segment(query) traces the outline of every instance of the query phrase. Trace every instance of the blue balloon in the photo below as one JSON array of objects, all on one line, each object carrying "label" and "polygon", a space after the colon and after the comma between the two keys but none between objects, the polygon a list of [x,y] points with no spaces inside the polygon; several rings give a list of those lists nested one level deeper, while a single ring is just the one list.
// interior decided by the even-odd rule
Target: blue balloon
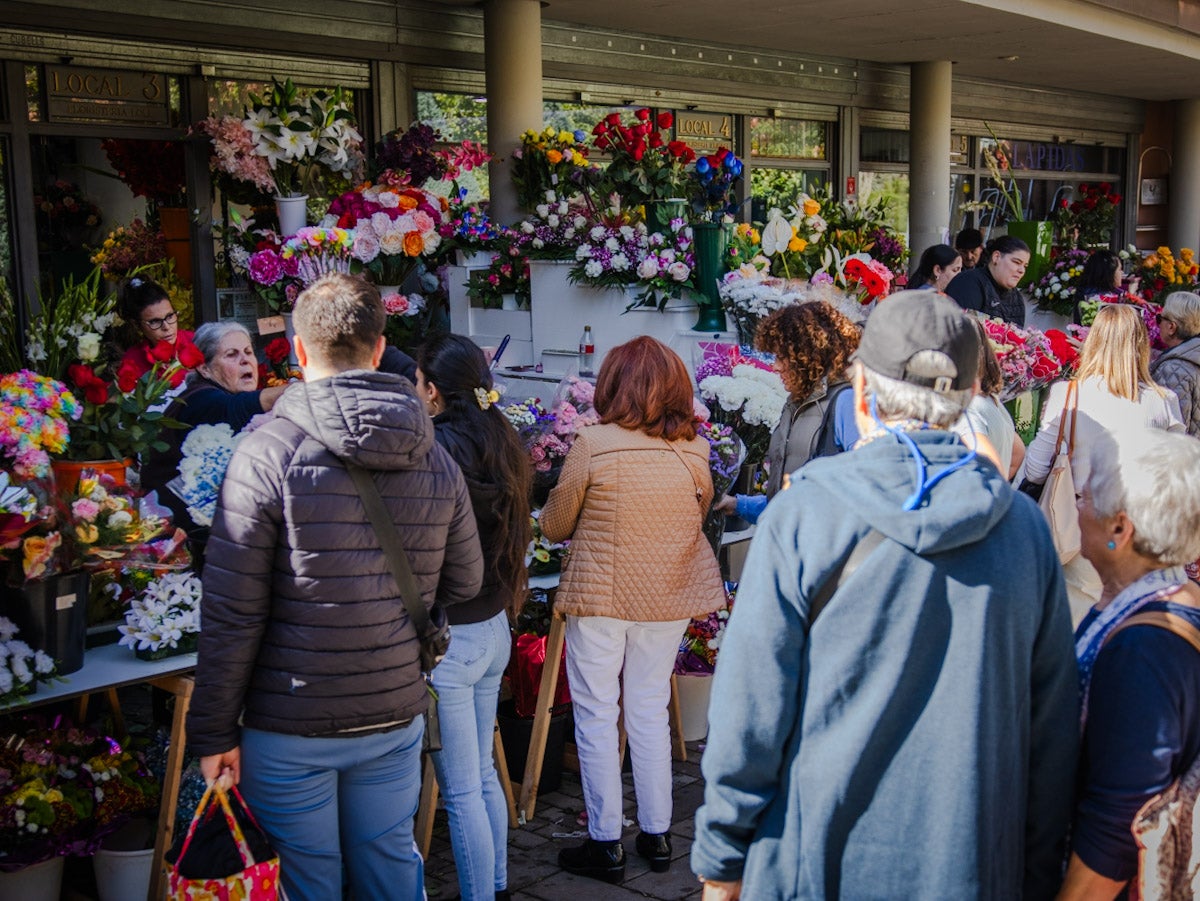
[{"label": "blue balloon", "polygon": [[695,170],[697,174],[703,176],[711,172],[712,167],[706,157],[699,157],[695,163]]},{"label": "blue balloon", "polygon": [[744,165],[740,159],[733,158],[733,164],[729,168],[731,175],[736,178],[741,176],[744,169]]},{"label": "blue balloon", "polygon": [[586,140],[586,136],[583,130],[577,130],[573,132],[573,137],[576,143],[582,143]]}]

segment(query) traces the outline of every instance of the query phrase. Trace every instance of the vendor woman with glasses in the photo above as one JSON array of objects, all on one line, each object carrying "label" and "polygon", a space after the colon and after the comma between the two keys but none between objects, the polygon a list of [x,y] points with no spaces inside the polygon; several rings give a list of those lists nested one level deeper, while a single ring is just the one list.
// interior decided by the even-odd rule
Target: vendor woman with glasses
[{"label": "vendor woman with glasses", "polygon": [[193,332],[178,328],[178,313],[174,310],[167,292],[158,284],[148,279],[135,276],[126,281],[121,288],[117,310],[125,324],[123,339],[126,349],[120,365],[127,371],[132,368],[139,378],[162,359],[162,348],[157,356],[155,350],[161,344],[169,345],[172,350],[171,356],[180,360],[186,368],[193,368],[201,357],[192,344]]}]

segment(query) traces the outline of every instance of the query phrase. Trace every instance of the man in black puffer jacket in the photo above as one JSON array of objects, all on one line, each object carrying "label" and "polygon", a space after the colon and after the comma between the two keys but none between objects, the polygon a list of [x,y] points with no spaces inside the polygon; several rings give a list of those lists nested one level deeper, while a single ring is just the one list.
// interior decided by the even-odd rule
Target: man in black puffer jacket
[{"label": "man in black puffer jacket", "polygon": [[344,460],[371,471],[396,524],[426,606],[458,604],[476,597],[482,582],[482,560],[472,507],[460,468],[434,440],[433,426],[409,381],[375,370],[382,354],[384,311],[376,289],[357,278],[331,274],[310,285],[295,308],[296,352],[307,381],[292,387],[275,407],[275,419],[241,440],[224,480],[208,547],[196,685],[188,721],[188,739],[208,780],[221,776],[240,784],[248,803],[280,854],[283,885],[292,900],[342,898],[343,861],[356,898],[418,899],[423,896],[422,864],[411,839],[420,786],[420,748],[428,696],[418,665],[419,641]]}]

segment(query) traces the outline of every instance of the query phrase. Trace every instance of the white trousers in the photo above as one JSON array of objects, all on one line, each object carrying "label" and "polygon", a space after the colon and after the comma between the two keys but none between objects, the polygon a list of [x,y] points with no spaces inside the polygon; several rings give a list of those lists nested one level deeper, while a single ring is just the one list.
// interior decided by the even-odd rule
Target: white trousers
[{"label": "white trousers", "polygon": [[672,812],[672,770],[668,711],[671,672],[688,620],[640,623],[600,616],[566,618],[567,668],[573,703],[576,741],[590,836],[596,841],[613,841],[621,839],[623,790],[617,744],[622,681],[624,685],[624,720],[632,761],[639,828],[648,833],[665,833],[670,829]]}]

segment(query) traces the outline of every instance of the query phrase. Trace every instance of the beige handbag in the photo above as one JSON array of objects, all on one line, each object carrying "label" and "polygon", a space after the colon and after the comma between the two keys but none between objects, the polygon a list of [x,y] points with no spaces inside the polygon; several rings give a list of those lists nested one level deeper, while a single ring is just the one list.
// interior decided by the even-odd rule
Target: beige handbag
[{"label": "beige handbag", "polygon": [[[1055,460],[1038,503],[1049,523],[1054,543],[1061,563],[1066,565],[1080,555],[1081,539],[1076,502],[1076,493],[1071,464],[1074,445],[1077,414],[1078,386],[1075,381],[1069,381],[1062,415],[1059,420]],[[1069,431],[1065,428],[1068,414],[1070,418]],[[1064,431],[1067,439],[1064,446]]]}]

